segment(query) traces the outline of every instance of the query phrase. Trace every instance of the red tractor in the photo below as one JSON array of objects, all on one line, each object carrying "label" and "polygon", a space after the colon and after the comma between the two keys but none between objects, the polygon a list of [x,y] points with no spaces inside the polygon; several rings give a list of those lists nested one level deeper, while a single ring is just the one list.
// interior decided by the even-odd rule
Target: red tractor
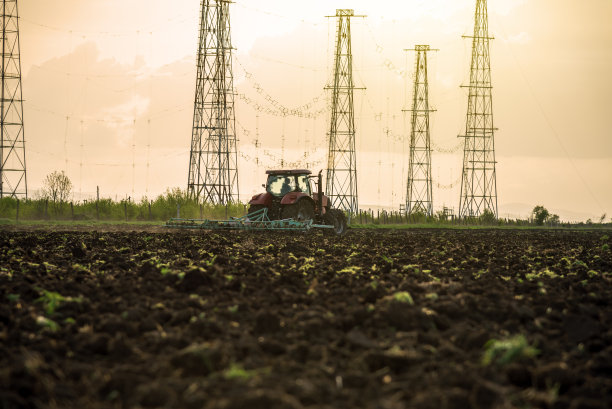
[{"label": "red tractor", "polygon": [[[347,225],[346,217],[341,210],[332,208],[328,197],[322,193],[322,179],[321,172],[316,176],[311,176],[311,171],[302,169],[294,169],[292,170],[266,170],[268,176],[266,184],[262,185],[267,191],[253,196],[249,204],[249,214],[264,208],[268,209],[267,213],[270,220],[293,219],[299,221],[306,221],[311,220],[316,224],[330,225],[334,226],[332,230],[337,234],[346,233]],[[313,191],[311,179],[317,177],[317,191]]]}]

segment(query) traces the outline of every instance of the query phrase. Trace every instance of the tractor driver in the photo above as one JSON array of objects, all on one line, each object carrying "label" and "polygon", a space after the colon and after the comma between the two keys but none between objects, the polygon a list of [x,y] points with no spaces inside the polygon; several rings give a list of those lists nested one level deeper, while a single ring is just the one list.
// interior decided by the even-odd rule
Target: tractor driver
[{"label": "tractor driver", "polygon": [[294,190],[291,184],[291,179],[288,177],[284,177],[283,179],[283,183],[281,187],[281,194],[284,195]]}]

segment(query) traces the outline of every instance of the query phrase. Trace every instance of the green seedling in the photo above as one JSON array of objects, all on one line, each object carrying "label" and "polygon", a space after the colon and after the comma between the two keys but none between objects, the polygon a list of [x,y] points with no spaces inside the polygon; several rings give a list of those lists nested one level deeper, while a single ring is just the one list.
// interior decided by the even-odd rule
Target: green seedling
[{"label": "green seedling", "polygon": [[414,273],[418,273],[420,272],[420,268],[419,265],[415,264],[408,264],[410,265],[406,265],[402,266],[401,270],[404,272],[408,272],[411,271]]},{"label": "green seedling", "polygon": [[572,268],[576,268],[583,267],[587,269],[588,269],[588,265],[584,262],[580,260],[575,260],[572,265]]},{"label": "green seedling", "polygon": [[393,301],[401,303],[406,303],[410,305],[414,305],[414,301],[412,297],[409,292],[405,291],[401,291],[403,292],[398,292],[394,293],[392,297]]},{"label": "green seedling", "polygon": [[433,292],[431,293],[426,294],[425,298],[430,300],[433,301],[437,301],[439,297],[439,295],[437,293]]},{"label": "green seedling", "polygon": [[252,378],[260,374],[268,374],[271,370],[268,368],[262,368],[253,370],[249,370],[245,369],[240,364],[232,363],[229,368],[223,371],[223,377],[227,380],[236,380],[247,381]]},{"label": "green seedling", "polygon": [[58,293],[45,290],[41,290],[41,295],[35,302],[42,303],[46,314],[51,316],[61,304],[68,302],[82,302],[82,297],[65,297]]},{"label": "green seedling", "polygon": [[173,275],[177,277],[179,281],[183,280],[184,276],[185,276],[185,272],[177,270],[172,269],[168,267],[165,267],[161,268],[160,273],[165,276],[168,275]]},{"label": "green seedling", "polygon": [[381,257],[384,261],[390,265],[393,265],[393,259],[384,255],[381,255]]},{"label": "green seedling", "polygon": [[593,270],[589,270],[587,273],[587,276],[588,274],[589,278],[593,278],[599,275],[599,273],[597,271]]},{"label": "green seedling", "polygon": [[349,274],[353,275],[357,274],[361,271],[361,267],[355,266],[350,266],[338,271],[338,274]]},{"label": "green seedling", "polygon": [[20,298],[20,295],[18,294],[7,294],[6,297],[10,302],[18,302]]},{"label": "green seedling", "polygon": [[223,377],[227,380],[243,380],[243,381],[251,379],[252,377],[256,375],[256,371],[252,371],[244,369],[241,365],[237,364],[233,364],[223,372]]},{"label": "green seedling", "polygon": [[12,280],[13,277],[13,273],[8,269],[4,267],[0,267],[0,276],[5,276]]},{"label": "green seedling", "polygon": [[217,257],[217,255],[213,255],[209,260],[205,260],[204,263],[207,267],[211,267],[214,263]]},{"label": "green seedling", "polygon": [[44,290],[42,290],[42,295],[35,302],[42,303],[45,311],[47,315],[53,314],[58,307],[64,302],[66,301],[66,297],[65,297],[60,294],[56,292],[52,292]]},{"label": "green seedling", "polygon": [[482,364],[486,366],[493,364],[504,366],[520,359],[534,357],[539,354],[540,351],[533,346],[529,345],[524,335],[516,335],[516,336],[502,340],[491,339],[484,345],[485,351],[482,358]]},{"label": "green seedling", "polygon": [[553,271],[552,271],[547,268],[546,268],[539,273],[548,277],[549,278],[553,278],[551,279],[557,278],[560,276]]},{"label": "green seedling", "polygon": [[312,257],[307,257],[303,259],[303,264],[299,267],[298,271],[299,271],[305,274],[312,270],[314,270],[315,266],[314,263],[316,258]]},{"label": "green seedling", "polygon": [[36,320],[36,323],[40,326],[44,328],[46,328],[52,331],[56,331],[59,329],[59,325],[54,321],[43,316],[38,316]]},{"label": "green seedling", "polygon": [[347,262],[350,263],[351,263],[354,258],[360,255],[359,254],[358,252],[352,252],[346,259]]},{"label": "green seedling", "polygon": [[76,263],[72,265],[72,268],[76,271],[74,272],[86,273],[90,274],[91,273],[90,269],[80,264]]}]

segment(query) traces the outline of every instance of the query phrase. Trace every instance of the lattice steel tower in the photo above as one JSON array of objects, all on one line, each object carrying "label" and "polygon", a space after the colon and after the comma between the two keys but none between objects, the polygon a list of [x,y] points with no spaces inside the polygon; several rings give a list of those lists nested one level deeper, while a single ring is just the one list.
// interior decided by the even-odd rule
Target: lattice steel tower
[{"label": "lattice steel tower", "polygon": [[459,213],[459,217],[476,217],[482,215],[486,209],[498,217],[496,175],[496,165],[494,143],[494,131],[492,105],[492,94],[489,43],[492,38],[488,33],[487,0],[477,0],[476,4],[474,34],[467,38],[472,38],[472,54],[466,128],[464,137],[464,153]]},{"label": "lattice steel tower", "polygon": [[334,207],[341,209],[352,214],[357,213],[358,209],[357,180],[355,142],[354,95],[354,85],[352,71],[351,32],[350,27],[351,17],[365,17],[363,16],[355,16],[353,9],[336,9],[336,16],[327,17],[337,17],[337,36],[335,52],[334,75],[333,85],[326,87],[332,91],[332,102],[330,127],[326,192]]},{"label": "lattice steel tower", "polygon": [[2,55],[0,103],[0,197],[27,198],[27,188],[23,110],[20,53],[18,5],[16,0],[3,0],[2,5],[2,15],[1,19],[2,31]]},{"label": "lattice steel tower", "polygon": [[201,4],[201,15],[197,67],[197,75],[188,183],[188,191],[192,196],[209,203],[222,204],[239,201],[237,158],[237,146],[235,130],[235,122],[231,40],[230,27],[229,0],[203,0]]},{"label": "lattice steel tower", "polygon": [[416,63],[412,107],[409,167],[407,181],[406,209],[408,214],[417,213],[422,213],[428,216],[433,216],[433,210],[430,129],[430,112],[434,112],[429,105],[427,52],[431,50],[429,45],[416,45],[414,51],[416,51]]}]

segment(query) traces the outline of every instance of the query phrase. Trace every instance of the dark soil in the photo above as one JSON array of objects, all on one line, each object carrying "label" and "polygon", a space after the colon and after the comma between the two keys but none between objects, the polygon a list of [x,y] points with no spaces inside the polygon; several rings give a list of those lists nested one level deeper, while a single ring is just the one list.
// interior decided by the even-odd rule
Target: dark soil
[{"label": "dark soil", "polygon": [[[255,409],[342,408],[477,408],[530,408],[581,409],[612,408],[612,261],[610,232],[479,230],[352,231],[341,239],[321,234],[269,234],[190,232],[102,232],[0,231],[0,408],[242,408]],[[493,355],[491,340],[526,342]]]}]

